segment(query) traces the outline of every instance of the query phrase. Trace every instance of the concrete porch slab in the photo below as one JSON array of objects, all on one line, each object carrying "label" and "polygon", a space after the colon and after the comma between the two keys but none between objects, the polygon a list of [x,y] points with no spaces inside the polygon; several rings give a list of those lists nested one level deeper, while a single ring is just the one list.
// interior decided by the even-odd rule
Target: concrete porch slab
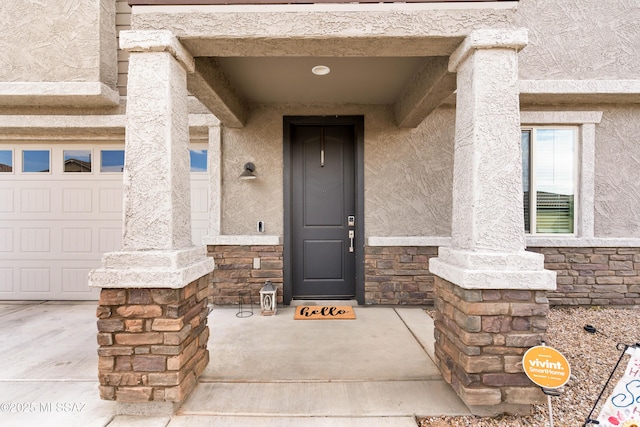
[{"label": "concrete porch slab", "polygon": [[[355,307],[356,320],[293,320],[295,308],[291,307],[279,308],[276,316],[259,316],[259,308],[252,317],[236,318],[237,309],[227,308],[215,308],[209,317],[211,330],[209,351],[211,362],[201,378],[201,382],[221,382],[360,381],[384,381],[439,380],[442,376],[421,346],[393,308],[369,307]],[[428,315],[421,309],[416,309],[416,315],[423,317],[425,326],[432,322]],[[415,327],[420,323],[414,319]]]},{"label": "concrete porch slab", "polygon": [[114,418],[112,422],[108,424],[108,427],[166,427],[169,423],[171,421],[171,417],[139,416],[123,415],[119,415]]},{"label": "concrete porch slab", "polygon": [[434,322],[422,309],[410,308],[396,308],[395,310],[409,330],[432,361],[435,361],[435,347]]},{"label": "concrete porch slab", "polygon": [[371,427],[375,425],[375,427],[416,427],[416,421],[414,417],[363,418],[343,417],[267,417],[216,417],[187,416],[183,417],[175,417],[167,427],[282,427]]},{"label": "concrete porch slab", "polygon": [[438,415],[456,415],[469,414],[468,410],[447,384],[441,381],[330,382],[260,383],[201,383],[190,399],[179,410],[178,415],[213,415],[275,417],[279,416],[292,417],[395,417]]},{"label": "concrete porch slab", "polygon": [[[181,408],[170,426],[188,419],[198,425],[209,425],[209,417],[221,417],[229,422],[236,421],[240,425],[247,420],[256,420],[256,425],[283,426],[307,424],[314,425],[379,425],[378,420],[385,420],[389,426],[415,425],[414,416],[470,414],[468,410],[442,378],[425,348],[433,348],[433,321],[421,308],[355,307],[356,320],[293,320],[295,307],[280,308],[276,316],[260,316],[258,309],[252,317],[236,318],[237,308],[215,308],[210,315],[211,334],[209,344],[211,363],[201,378],[199,386]],[[270,424],[261,424],[267,419]]]},{"label": "concrete porch slab", "polygon": [[309,427],[370,427],[374,425],[378,427],[416,427],[416,421],[414,416],[377,418],[363,417],[259,417],[235,416],[176,416],[171,420],[160,417],[138,417],[121,415],[115,418],[107,427],[298,427],[302,426]]}]

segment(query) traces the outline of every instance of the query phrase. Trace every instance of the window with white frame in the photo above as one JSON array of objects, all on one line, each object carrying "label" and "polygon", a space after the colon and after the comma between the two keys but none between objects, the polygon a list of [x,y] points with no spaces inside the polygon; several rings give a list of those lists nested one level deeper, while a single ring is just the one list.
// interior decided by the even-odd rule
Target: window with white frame
[{"label": "window with white frame", "polygon": [[578,196],[577,198],[578,127],[533,127],[527,129],[523,127],[521,135],[524,205],[524,222],[525,232],[531,235],[576,235]]}]

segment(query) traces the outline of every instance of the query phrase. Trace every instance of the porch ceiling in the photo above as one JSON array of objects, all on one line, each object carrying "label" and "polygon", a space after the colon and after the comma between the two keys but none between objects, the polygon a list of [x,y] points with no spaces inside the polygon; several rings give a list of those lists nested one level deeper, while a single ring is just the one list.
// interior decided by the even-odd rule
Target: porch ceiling
[{"label": "porch ceiling", "polygon": [[[232,127],[242,127],[248,118],[249,105],[255,103],[265,104],[274,103],[314,105],[330,104],[391,105],[395,111],[397,123],[400,127],[415,127],[448,96],[455,91],[455,76],[446,70],[448,57],[426,57],[405,56],[401,57],[236,57],[196,58],[196,73],[189,77],[189,90],[202,102],[226,125]],[[329,74],[320,76],[312,73],[312,68],[318,65],[328,66],[331,70]]]},{"label": "porch ceiling", "polygon": [[[416,57],[386,58],[371,57],[349,58],[323,57],[300,58],[284,57],[236,57],[234,58],[219,58],[218,63],[229,80],[243,98],[250,102],[263,103],[301,103],[305,104],[328,103],[391,104],[398,99],[408,80],[424,62],[424,58]],[[312,67],[323,64],[332,70],[328,75],[319,76],[312,73]]]}]

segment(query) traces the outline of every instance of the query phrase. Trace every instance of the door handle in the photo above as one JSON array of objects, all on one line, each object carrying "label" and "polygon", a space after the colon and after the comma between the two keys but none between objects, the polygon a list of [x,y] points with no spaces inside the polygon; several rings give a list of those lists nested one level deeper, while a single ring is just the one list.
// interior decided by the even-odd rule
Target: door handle
[{"label": "door handle", "polygon": [[349,252],[352,253],[354,252],[354,242],[355,234],[354,230],[349,230],[348,232],[348,236],[350,240]]}]

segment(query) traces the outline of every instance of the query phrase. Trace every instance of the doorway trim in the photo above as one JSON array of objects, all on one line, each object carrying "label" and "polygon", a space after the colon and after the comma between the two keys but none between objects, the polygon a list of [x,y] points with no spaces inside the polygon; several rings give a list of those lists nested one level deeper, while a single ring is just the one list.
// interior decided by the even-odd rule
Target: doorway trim
[{"label": "doorway trim", "polygon": [[292,156],[291,127],[299,125],[353,125],[355,141],[355,204],[356,208],[355,247],[356,256],[355,271],[355,293],[358,304],[364,305],[364,200],[364,116],[283,116],[283,154],[284,216],[283,263],[283,303],[289,306],[293,297],[293,275],[291,246],[292,220],[291,213],[293,208],[292,203]]}]

